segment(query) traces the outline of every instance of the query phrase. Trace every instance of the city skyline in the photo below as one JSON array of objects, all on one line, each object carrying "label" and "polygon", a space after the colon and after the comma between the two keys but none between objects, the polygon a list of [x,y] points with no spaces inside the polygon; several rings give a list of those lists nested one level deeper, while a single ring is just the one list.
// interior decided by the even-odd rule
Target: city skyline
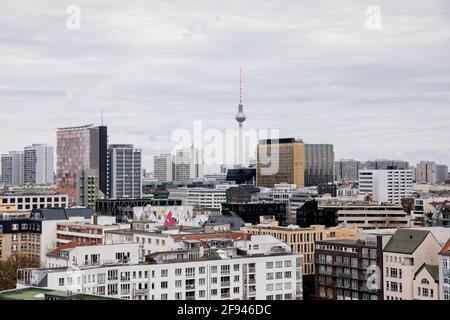
[{"label": "city skyline", "polygon": [[5,153],[33,143],[43,143],[56,146],[56,128],[95,122],[99,124],[103,107],[105,123],[110,129],[110,143],[131,143],[143,149],[143,167],[152,168],[152,156],[172,150],[168,143],[172,132],[179,128],[191,129],[194,121],[201,120],[206,128],[228,129],[237,127],[234,119],[239,96],[239,66],[245,67],[245,96],[246,128],[280,128],[282,137],[300,137],[307,143],[327,143],[335,145],[336,160],[348,158],[363,160],[382,158],[407,160],[413,165],[424,159],[450,165],[449,130],[445,119],[450,115],[448,44],[450,5],[444,1],[435,0],[421,3],[377,1],[381,11],[381,30],[367,29],[367,5],[352,1],[337,4],[332,1],[315,1],[306,5],[292,1],[261,4],[232,2],[218,13],[215,4],[190,6],[180,1],[171,3],[133,4],[118,1],[111,5],[78,1],[81,12],[81,30],[69,30],[66,25],[68,2],[43,1],[40,9],[7,0],[0,5],[3,24],[0,72],[0,92],[3,110],[1,132],[0,152]]}]

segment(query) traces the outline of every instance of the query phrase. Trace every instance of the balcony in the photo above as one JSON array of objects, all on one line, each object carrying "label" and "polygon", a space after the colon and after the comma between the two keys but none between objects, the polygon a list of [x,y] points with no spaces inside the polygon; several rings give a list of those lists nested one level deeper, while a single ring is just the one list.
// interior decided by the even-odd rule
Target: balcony
[{"label": "balcony", "polygon": [[195,284],[186,284],[186,290],[195,290]]},{"label": "balcony", "polygon": [[231,297],[230,293],[222,293],[221,296],[222,299],[229,299]]},{"label": "balcony", "polygon": [[145,295],[149,293],[149,289],[134,289],[133,292],[134,295]]},{"label": "balcony", "polygon": [[230,281],[223,281],[225,282],[221,282],[221,286],[224,287],[229,287],[230,285]]},{"label": "balcony", "polygon": [[249,269],[249,273],[256,273],[256,268],[254,267],[250,267]]}]

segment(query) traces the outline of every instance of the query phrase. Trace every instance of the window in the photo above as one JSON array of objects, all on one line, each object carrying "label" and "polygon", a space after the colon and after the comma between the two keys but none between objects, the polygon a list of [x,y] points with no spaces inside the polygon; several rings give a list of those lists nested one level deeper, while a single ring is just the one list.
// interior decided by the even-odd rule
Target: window
[{"label": "window", "polygon": [[288,260],[284,262],[284,266],[287,267],[291,267],[291,262],[292,261]]},{"label": "window", "polygon": [[206,279],[204,278],[200,278],[199,280],[199,284],[200,286],[204,286],[206,283]]},{"label": "window", "polygon": [[182,280],[176,280],[175,283],[175,287],[177,288],[181,288],[182,286]]},{"label": "window", "polygon": [[267,273],[266,276],[266,280],[273,280],[274,278],[274,274],[272,273]]},{"label": "window", "polygon": [[269,292],[274,290],[274,285],[272,284],[267,284],[266,287],[266,291],[270,291]]},{"label": "window", "polygon": [[64,278],[59,278],[59,286],[64,286]]},{"label": "window", "polygon": [[199,274],[205,274],[206,272],[206,268],[204,267],[200,267],[199,270]]},{"label": "window", "polygon": [[168,294],[162,294],[161,296],[161,300],[168,300]]},{"label": "window", "polygon": [[233,268],[234,271],[237,272],[240,270],[240,265],[239,264],[235,264]]},{"label": "window", "polygon": [[424,278],[424,279],[421,280],[421,283],[424,284],[429,284],[429,281],[428,280]]},{"label": "window", "polygon": [[182,293],[181,292],[177,292],[176,294],[175,292],[175,299],[178,300],[182,300]]},{"label": "window", "polygon": [[168,277],[168,270],[166,269],[162,270],[161,271],[161,277]]},{"label": "window", "polygon": [[205,298],[206,294],[206,291],[204,290],[200,290],[199,293],[199,297],[201,298]]},{"label": "window", "polygon": [[162,283],[161,281],[161,289],[167,289],[168,287],[168,282],[167,281],[163,281]]},{"label": "window", "polygon": [[225,265],[221,266],[221,274],[230,274],[230,266],[228,265]]},{"label": "window", "polygon": [[281,272],[276,272],[275,277],[275,279],[282,279],[283,277],[283,273]]},{"label": "window", "polygon": [[177,276],[181,276],[182,274],[182,269],[181,268],[177,268],[175,271],[175,275]]},{"label": "window", "polygon": [[273,268],[274,265],[273,262],[266,262],[266,268],[269,269]]},{"label": "window", "polygon": [[239,294],[240,292],[240,288],[238,287],[234,287],[233,290],[234,295],[235,294]]},{"label": "window", "polygon": [[217,273],[217,266],[212,266],[211,269],[211,273]]}]

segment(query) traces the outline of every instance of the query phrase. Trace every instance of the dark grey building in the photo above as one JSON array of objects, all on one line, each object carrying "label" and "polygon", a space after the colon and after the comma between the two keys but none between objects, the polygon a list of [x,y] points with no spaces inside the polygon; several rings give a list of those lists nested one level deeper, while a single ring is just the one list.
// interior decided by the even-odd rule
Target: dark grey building
[{"label": "dark grey building", "polygon": [[136,149],[131,145],[110,145],[108,149],[108,170],[107,191],[108,198],[117,199],[131,198],[134,199],[140,199],[142,195],[142,154],[141,149]]},{"label": "dark grey building", "polygon": [[336,161],[335,164],[335,181],[358,181],[359,177],[359,170],[363,169],[363,167],[362,162],[351,159],[347,159],[345,160]]},{"label": "dark grey building", "polygon": [[409,162],[398,160],[388,160],[382,159],[384,160],[379,160],[367,161],[365,166],[367,170],[387,170],[391,169],[398,170],[408,170],[410,166],[409,167]]},{"label": "dark grey building", "polygon": [[334,180],[334,163],[335,157],[333,145],[329,144],[305,144],[305,186],[318,186],[324,184],[332,183]]}]

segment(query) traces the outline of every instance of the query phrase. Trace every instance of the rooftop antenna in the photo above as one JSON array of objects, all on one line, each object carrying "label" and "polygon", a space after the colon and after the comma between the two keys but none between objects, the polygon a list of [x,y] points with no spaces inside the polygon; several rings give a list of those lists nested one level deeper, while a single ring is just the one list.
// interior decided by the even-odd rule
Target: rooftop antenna
[{"label": "rooftop antenna", "polygon": [[103,106],[101,109],[101,126],[104,126],[104,115]]}]

